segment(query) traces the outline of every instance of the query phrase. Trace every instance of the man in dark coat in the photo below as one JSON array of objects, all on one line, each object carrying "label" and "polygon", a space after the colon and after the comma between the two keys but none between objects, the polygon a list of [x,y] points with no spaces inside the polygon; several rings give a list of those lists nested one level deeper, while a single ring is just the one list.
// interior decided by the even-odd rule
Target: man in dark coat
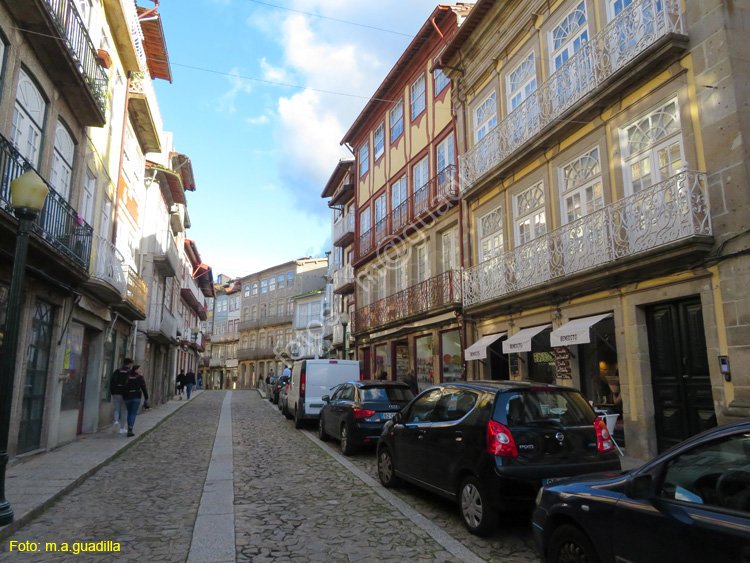
[{"label": "man in dark coat", "polygon": [[125,404],[123,398],[123,391],[127,377],[131,370],[133,364],[133,360],[129,358],[125,358],[122,366],[113,372],[110,381],[110,392],[112,399],[113,415],[114,425],[116,429],[119,425],[119,433],[126,433],[125,425],[127,413]]},{"label": "man in dark coat", "polygon": [[187,389],[187,399],[189,400],[191,395],[192,389],[196,383],[196,377],[194,372],[188,371],[185,376],[185,380]]}]

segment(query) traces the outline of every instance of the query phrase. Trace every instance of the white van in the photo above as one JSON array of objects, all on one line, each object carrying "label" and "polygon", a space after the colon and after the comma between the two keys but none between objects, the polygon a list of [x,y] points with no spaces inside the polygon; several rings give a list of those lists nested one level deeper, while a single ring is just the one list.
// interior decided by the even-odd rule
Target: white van
[{"label": "white van", "polygon": [[323,396],[330,395],[333,389],[340,384],[361,379],[360,365],[359,361],[353,360],[321,359],[317,360],[301,360],[294,363],[287,399],[288,414],[294,419],[296,428],[300,428],[304,420],[317,419],[321,409],[324,405]]}]

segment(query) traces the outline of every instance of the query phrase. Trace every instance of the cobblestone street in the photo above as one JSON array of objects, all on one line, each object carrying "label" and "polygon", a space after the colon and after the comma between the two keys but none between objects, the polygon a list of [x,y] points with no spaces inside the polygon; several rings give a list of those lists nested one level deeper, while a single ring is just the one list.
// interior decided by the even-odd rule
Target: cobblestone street
[{"label": "cobblestone street", "polygon": [[[340,456],[337,443],[321,444],[311,427],[300,432],[254,391],[233,391],[231,401],[233,447],[234,513],[236,559],[244,561],[469,561],[536,562],[528,520],[507,519],[490,538],[482,539],[469,535],[462,526],[455,505],[409,486],[388,492],[377,481],[374,449],[367,449],[348,459]],[[23,529],[3,543],[1,560],[66,561],[110,561],[115,560],[186,561],[191,554],[191,543],[219,422],[224,392],[206,392],[194,399]],[[118,541],[121,553],[76,554],[44,551],[46,542],[95,542]],[[40,543],[39,551],[32,553],[7,552],[10,541]]]}]

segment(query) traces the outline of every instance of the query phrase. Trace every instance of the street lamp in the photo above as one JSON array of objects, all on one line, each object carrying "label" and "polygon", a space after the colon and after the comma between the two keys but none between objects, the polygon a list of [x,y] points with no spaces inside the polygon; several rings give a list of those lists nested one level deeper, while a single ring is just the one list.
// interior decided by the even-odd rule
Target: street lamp
[{"label": "street lamp", "polygon": [[343,329],[343,359],[346,360],[347,358],[347,326],[350,320],[350,315],[346,312],[340,313],[340,321],[342,325]]},{"label": "street lamp", "polygon": [[14,514],[9,502],[5,499],[5,478],[8,459],[8,445],[16,360],[21,316],[28,243],[32,225],[43,208],[49,190],[44,182],[33,169],[29,169],[11,182],[11,202],[16,216],[19,220],[19,225],[6,313],[6,323],[3,339],[2,355],[0,357],[0,525],[7,525],[13,521]]}]

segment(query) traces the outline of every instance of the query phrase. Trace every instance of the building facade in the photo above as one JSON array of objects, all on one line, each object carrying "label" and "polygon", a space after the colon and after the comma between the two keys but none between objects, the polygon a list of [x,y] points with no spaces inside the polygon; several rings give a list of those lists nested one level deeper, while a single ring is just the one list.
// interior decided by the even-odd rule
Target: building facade
[{"label": "building facade", "polygon": [[747,293],[746,220],[748,197],[744,141],[747,125],[740,103],[747,64],[741,52],[743,24],[722,5],[686,2],[567,0],[553,4],[533,1],[509,3],[480,0],[440,57],[439,64],[455,84],[452,94],[457,113],[464,258],[463,305],[468,325],[466,359],[470,378],[520,378],[578,386],[600,410],[623,413],[615,436],[625,442],[629,454],[645,459],[700,431],[737,416],[750,415],[750,378],[735,368],[747,360]]},{"label": "building facade", "polygon": [[456,159],[456,133],[452,105],[452,84],[442,71],[433,69],[436,58],[469,10],[463,6],[440,6],[435,9],[342,140],[356,153],[353,171],[355,221],[352,257],[356,308],[351,324],[356,341],[357,357],[362,362],[365,377],[374,377],[385,371],[390,379],[403,379],[410,371],[416,376],[421,388],[439,382],[463,379],[461,324],[457,317],[461,306],[460,247],[460,221]]},{"label": "building facade", "polygon": [[292,297],[294,304],[294,314],[293,327],[294,331],[293,342],[287,351],[291,359],[316,358],[325,357],[328,348],[324,346],[324,337],[326,322],[328,316],[326,287]]}]

